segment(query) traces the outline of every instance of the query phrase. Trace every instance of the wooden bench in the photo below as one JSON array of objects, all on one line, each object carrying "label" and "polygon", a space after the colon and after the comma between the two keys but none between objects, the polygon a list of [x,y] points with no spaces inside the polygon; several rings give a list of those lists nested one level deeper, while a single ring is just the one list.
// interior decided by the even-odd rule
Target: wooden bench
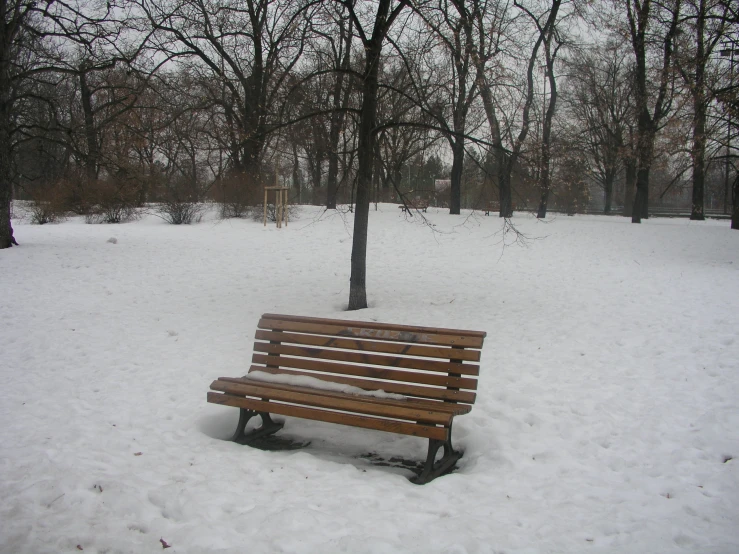
[{"label": "wooden bench", "polygon": [[417,199],[414,201],[408,201],[404,204],[400,205],[399,208],[404,212],[414,209],[424,211],[422,212],[427,212],[427,208],[429,207],[429,201],[422,199]]},{"label": "wooden bench", "polygon": [[485,216],[489,216],[491,211],[495,212],[499,212],[500,208],[500,203],[497,201],[490,201],[486,203],[485,212]]},{"label": "wooden bench", "polygon": [[[482,332],[269,314],[264,314],[258,323],[251,366],[247,376],[236,378],[221,377],[211,383],[208,402],[240,408],[240,418],[232,440],[245,444],[280,430],[285,423],[272,421],[270,413],[415,436],[429,439],[428,454],[421,474],[410,480],[421,485],[452,469],[462,454],[452,448],[451,431],[454,416],[468,413],[475,400],[481,350],[486,333]],[[255,415],[261,415],[262,426],[245,434],[246,423]],[[438,450],[443,448],[443,457],[436,461]]]}]

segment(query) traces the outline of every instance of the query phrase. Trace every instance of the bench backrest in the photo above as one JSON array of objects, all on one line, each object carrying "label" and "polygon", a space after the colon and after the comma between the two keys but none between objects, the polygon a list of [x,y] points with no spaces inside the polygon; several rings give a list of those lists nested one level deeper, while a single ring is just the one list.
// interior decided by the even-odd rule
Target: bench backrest
[{"label": "bench backrest", "polygon": [[413,397],[469,404],[474,403],[479,371],[480,352],[486,332],[421,327],[271,314],[264,314],[259,321],[250,371],[307,376],[342,384],[351,385],[367,390],[378,390]]}]

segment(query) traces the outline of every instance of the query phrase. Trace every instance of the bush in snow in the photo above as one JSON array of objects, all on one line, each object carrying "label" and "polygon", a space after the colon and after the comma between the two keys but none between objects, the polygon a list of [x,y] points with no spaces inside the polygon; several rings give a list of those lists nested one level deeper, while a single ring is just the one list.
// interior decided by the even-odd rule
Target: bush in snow
[{"label": "bush in snow", "polygon": [[63,192],[58,183],[54,183],[49,185],[37,188],[31,194],[31,199],[27,206],[27,212],[32,223],[41,225],[63,221],[66,217],[66,204]]},{"label": "bush in snow", "polygon": [[89,194],[90,203],[85,217],[86,223],[107,223],[114,224],[130,221],[138,217],[137,207],[139,199],[139,188],[131,180],[121,179],[119,180],[101,181],[90,187]]},{"label": "bush in snow", "polygon": [[[264,218],[264,211],[263,204],[258,204],[258,205],[250,207],[248,212],[249,216],[252,220],[261,222]],[[286,207],[287,211],[288,221],[297,220],[300,210],[298,205],[288,204]],[[269,222],[277,222],[277,214],[275,205],[271,203],[268,203],[267,208],[267,218]]]},{"label": "bush in snow", "polygon": [[256,178],[250,178],[245,175],[234,174],[236,175],[230,175],[214,184],[212,190],[212,196],[221,206],[220,214],[222,219],[235,218],[244,218],[249,217],[255,204],[260,201],[260,192],[263,196],[263,189]]},{"label": "bush in snow", "polygon": [[188,225],[193,223],[197,223],[201,220],[204,207],[202,203],[174,200],[158,203],[157,212],[159,216],[169,223],[177,225],[184,224]]}]

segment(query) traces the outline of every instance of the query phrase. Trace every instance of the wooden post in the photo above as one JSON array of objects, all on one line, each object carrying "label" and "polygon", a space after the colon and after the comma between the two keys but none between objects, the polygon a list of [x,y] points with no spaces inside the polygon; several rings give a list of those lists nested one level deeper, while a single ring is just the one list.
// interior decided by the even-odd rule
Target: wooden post
[{"label": "wooden post", "polygon": [[289,205],[289,201],[288,194],[289,190],[287,187],[284,191],[285,197],[285,210],[286,208],[285,217],[285,227],[289,226],[288,225],[289,217],[289,211],[288,209]]}]

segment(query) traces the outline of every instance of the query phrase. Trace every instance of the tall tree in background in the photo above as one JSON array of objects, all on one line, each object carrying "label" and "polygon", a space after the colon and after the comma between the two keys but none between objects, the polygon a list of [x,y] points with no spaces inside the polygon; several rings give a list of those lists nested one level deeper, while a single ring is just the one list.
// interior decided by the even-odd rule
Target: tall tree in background
[{"label": "tall tree in background", "polygon": [[[540,200],[537,213],[537,218],[545,218],[547,210],[550,188],[550,175],[551,141],[552,123],[556,108],[558,96],[557,82],[555,74],[554,64],[558,53],[562,45],[562,41],[555,26],[552,26],[544,39],[545,67],[545,79],[550,85],[549,101],[545,110],[542,128],[542,138],[540,162],[539,179]],[[538,27],[539,22],[532,16]]]},{"label": "tall tree in background", "polygon": [[334,71],[332,91],[332,112],[330,116],[330,125],[328,141],[328,164],[326,202],[327,209],[336,209],[339,184],[340,148],[340,140],[345,127],[346,113],[354,83],[350,75],[353,33],[353,21],[343,7],[332,3],[332,7],[338,8],[332,12],[335,24],[338,28],[338,36],[334,38],[332,33],[327,36],[331,49]]},{"label": "tall tree in background", "polygon": [[692,171],[692,187],[691,220],[704,220],[704,189],[706,169],[707,120],[709,107],[714,99],[709,93],[710,65],[714,52],[724,33],[728,4],[723,0],[685,0],[685,14],[682,24],[684,40],[677,42],[679,47],[676,53],[676,65],[687,86],[692,99],[692,143],[691,147]]},{"label": "tall tree in background", "polygon": [[434,69],[438,80],[441,75],[448,74],[448,78],[443,78],[438,90],[427,101],[426,110],[435,116],[438,124],[451,149],[452,159],[449,206],[450,214],[460,214],[462,181],[465,155],[465,142],[470,111],[478,94],[475,68],[471,58],[474,46],[464,28],[464,19],[452,7],[449,0],[440,0],[421,13],[424,20],[438,38],[444,53],[443,57],[434,52],[433,57],[441,60]]},{"label": "tall tree in background", "polygon": [[[508,115],[501,108],[501,101],[496,96],[496,84],[492,75],[508,74],[508,78],[514,78],[512,74],[499,64],[496,69],[490,66],[499,60],[504,43],[511,41],[513,19],[508,7],[481,0],[451,0],[462,22],[466,38],[473,46],[471,55],[476,71],[476,81],[479,88],[491,135],[490,141],[495,157],[500,200],[500,217],[512,217],[513,211],[511,182],[513,171],[519,161],[530,126],[530,116],[534,95],[534,83],[533,74],[540,47],[555,24],[562,1],[553,0],[537,13],[514,0],[514,6],[521,12],[530,11],[538,29],[533,36],[533,43],[526,45],[527,38],[516,37],[525,43],[518,43],[516,49],[527,54],[519,61],[525,65],[525,81],[517,86],[513,92],[521,97],[509,102],[512,106]],[[520,112],[520,121],[515,128],[514,123]]]},{"label": "tall tree in background", "polygon": [[[670,0],[664,4],[653,3],[652,0],[622,0],[625,5],[630,39],[635,59],[635,104],[637,115],[637,157],[636,192],[633,206],[632,223],[640,223],[642,218],[648,218],[649,177],[654,155],[655,141],[661,123],[670,112],[674,46],[674,42],[677,32],[682,0]],[[657,89],[652,88],[649,61],[649,54],[653,49],[659,54],[660,62],[656,70]]]},{"label": "tall tree in background", "polygon": [[[622,49],[617,43],[611,42],[598,52],[582,53],[567,61],[567,71],[569,75],[564,92],[571,130],[570,134],[580,138],[576,141],[587,156],[590,176],[604,189],[604,213],[611,213],[615,180],[626,166],[627,152],[631,152],[629,126],[633,121],[633,77]],[[624,206],[631,216],[633,189],[627,194]]]}]

